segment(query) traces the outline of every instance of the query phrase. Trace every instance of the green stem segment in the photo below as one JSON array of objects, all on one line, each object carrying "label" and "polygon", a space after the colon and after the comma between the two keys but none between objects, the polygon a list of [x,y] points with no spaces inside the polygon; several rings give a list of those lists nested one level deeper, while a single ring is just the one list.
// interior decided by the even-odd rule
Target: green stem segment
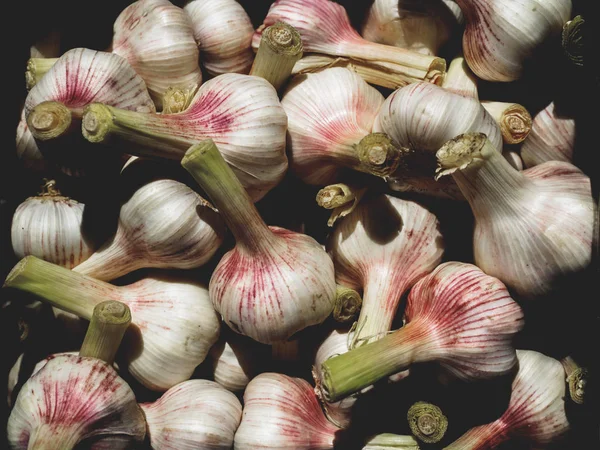
[{"label": "green stem segment", "polygon": [[72,118],[76,118],[80,115],[75,111],[73,111],[60,102],[50,101],[46,101],[35,106],[30,112],[27,117],[27,125],[34,137],[39,140],[44,141],[55,139],[70,132],[76,128],[75,122]]},{"label": "green stem segment", "polygon": [[425,402],[417,402],[410,407],[407,414],[408,422],[413,435],[423,442],[429,444],[441,441],[447,430],[448,424],[448,420],[439,407],[433,404]]},{"label": "green stem segment", "polygon": [[353,289],[343,286],[337,284],[336,291],[336,297],[333,312],[333,318],[338,322],[344,323],[353,320],[360,310],[362,304],[362,300],[358,292]]},{"label": "green stem segment", "polygon": [[369,438],[366,444],[362,449],[365,450],[383,450],[388,449],[411,450],[419,450],[418,442],[411,436],[407,436],[385,433]]},{"label": "green stem segment", "polygon": [[208,195],[217,208],[235,237],[238,245],[249,251],[260,253],[271,247],[276,238],[273,233],[264,222],[245,189],[224,159],[212,139],[207,139],[189,148],[181,162],[182,166],[190,173]]},{"label": "green stem segment", "polygon": [[573,402],[580,405],[585,403],[585,390],[588,378],[588,370],[578,365],[576,361],[572,357],[568,356],[561,360],[563,366],[567,377],[566,380],[569,387],[569,393]]},{"label": "green stem segment", "polygon": [[365,136],[357,145],[355,150],[359,160],[359,164],[354,169],[384,178],[395,172],[398,167],[405,152],[401,149],[397,149],[392,142],[391,138],[385,133],[376,132]]},{"label": "green stem segment", "polygon": [[80,356],[89,357],[100,359],[111,365],[114,361],[115,357],[122,340],[125,332],[131,322],[131,312],[128,306],[121,302],[109,300],[96,305],[86,334],[81,348],[79,352]]},{"label": "green stem segment", "polygon": [[25,71],[26,86],[27,90],[31,90],[38,82],[54,65],[58,60],[58,58],[30,58],[27,63],[26,73]]}]

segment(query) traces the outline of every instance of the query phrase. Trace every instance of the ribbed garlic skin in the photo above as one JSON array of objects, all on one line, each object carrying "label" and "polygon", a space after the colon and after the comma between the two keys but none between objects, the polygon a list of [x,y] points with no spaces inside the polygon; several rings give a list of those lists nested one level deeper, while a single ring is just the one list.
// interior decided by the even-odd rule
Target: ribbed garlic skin
[{"label": "ribbed garlic skin", "polygon": [[25,383],[18,396],[8,422],[7,435],[11,448],[16,450],[27,449],[30,441],[35,436],[36,428],[40,428],[40,439],[37,444],[44,442],[50,448],[71,449],[76,443],[88,438],[102,437],[101,441],[95,443],[95,448],[124,449],[130,447],[133,442],[142,442],[146,431],[144,417],[129,386],[119,377],[114,369],[101,360],[71,355],[61,355],[48,360],[46,364]]},{"label": "ribbed garlic skin", "polygon": [[206,201],[195,192],[184,184],[170,179],[163,179],[150,182],[139,189],[121,207],[117,231],[113,239],[108,241],[85,261],[74,268],[75,271],[102,280],[108,281],[141,268],[167,268],[188,269],[200,267],[210,259],[221,245],[224,235],[224,225],[218,213],[208,206]]},{"label": "ribbed garlic skin", "polygon": [[292,80],[282,97],[281,103],[288,117],[288,151],[290,155],[290,169],[306,183],[314,185],[327,185],[337,181],[342,171],[340,158],[336,159],[335,148],[350,149],[371,132],[374,120],[385,98],[374,88],[369,85],[358,75],[345,68],[331,68],[320,72],[297,77]]},{"label": "ribbed garlic skin", "polygon": [[39,149],[31,132],[28,127],[24,110],[23,108],[17,128],[16,135],[16,147],[18,160],[21,160],[23,166],[29,170],[42,172],[48,169],[48,165]]},{"label": "ribbed garlic skin", "polygon": [[82,224],[85,205],[67,197],[47,195],[49,196],[30,197],[18,206],[13,216],[11,228],[11,240],[13,251],[18,259],[31,255],[64,267],[71,269],[85,260],[94,252],[94,246],[86,240],[82,234]]},{"label": "ribbed garlic skin", "polygon": [[312,386],[302,379],[275,373],[265,373],[254,378],[247,387],[244,396],[244,408],[241,423],[235,435],[234,450],[255,450],[259,448],[275,450],[293,449],[298,450],[328,450],[333,449],[335,434],[339,429],[329,422],[323,414]]},{"label": "ribbed garlic skin", "polygon": [[465,58],[472,71],[483,80],[507,82],[517,80],[522,74],[524,66],[540,46],[554,36],[559,35],[565,22],[571,18],[571,0],[456,0],[465,15],[466,25],[462,46]]},{"label": "ribbed garlic skin", "polygon": [[190,19],[184,11],[167,0],[138,0],[124,9],[115,21],[112,52],[125,58],[144,80],[158,108],[162,109],[162,97],[168,88],[187,88],[202,84],[202,75],[198,63],[199,54]]},{"label": "ribbed garlic skin", "polygon": [[140,405],[145,414],[151,446],[155,450],[165,450],[228,449],[232,447],[235,433],[239,425],[242,414],[242,406],[236,396],[216,383],[208,380],[189,380],[174,386],[153,403],[144,403]]},{"label": "ribbed garlic skin", "polygon": [[225,73],[249,73],[254,57],[251,44],[254,28],[248,15],[242,6],[235,0],[193,0],[186,4],[184,9],[191,19],[195,38],[200,49],[200,56],[202,64],[210,75],[216,76]]},{"label": "ribbed garlic skin", "polygon": [[556,110],[554,101],[534,117],[531,131],[528,137],[524,142],[521,148],[521,156],[527,168],[549,161],[558,161],[573,162],[573,154],[575,145],[576,129],[575,120],[569,117],[560,115]]}]

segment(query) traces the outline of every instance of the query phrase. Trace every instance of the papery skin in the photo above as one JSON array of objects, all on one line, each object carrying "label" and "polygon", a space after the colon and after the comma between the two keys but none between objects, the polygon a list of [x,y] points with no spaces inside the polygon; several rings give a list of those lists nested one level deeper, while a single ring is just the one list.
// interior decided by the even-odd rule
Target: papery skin
[{"label": "papery skin", "polygon": [[369,85],[358,75],[345,68],[331,68],[318,73],[295,77],[291,82],[282,97],[281,103],[288,117],[288,149],[290,156],[290,169],[306,183],[313,185],[325,185],[337,182],[343,173],[344,157],[342,153],[352,152],[354,147],[363,138],[371,132],[376,116],[385,98],[374,88]]},{"label": "papery skin", "polygon": [[156,401],[152,403],[144,403],[140,405],[146,417],[151,446],[156,450],[230,449],[233,443],[234,435],[239,425],[242,414],[242,406],[236,396],[216,383],[208,380],[189,380],[176,385],[171,388]]},{"label": "papery skin", "polygon": [[200,49],[200,56],[202,64],[206,69],[208,73],[214,76],[226,73],[239,73],[246,74],[250,71],[254,58],[251,44],[254,28],[248,15],[242,6],[235,0],[194,0],[187,3],[184,9],[191,19],[195,38]]},{"label": "papery skin", "polygon": [[188,88],[202,84],[202,74],[198,65],[199,52],[194,37],[191,21],[184,11],[167,0],[138,0],[124,9],[115,21],[112,49],[114,53],[125,58],[144,80],[158,108],[162,109],[162,97],[168,88]]},{"label": "papery skin", "polygon": [[85,261],[74,268],[75,271],[102,280],[108,281],[141,268],[168,268],[189,269],[202,266],[213,256],[222,243],[225,232],[224,225],[218,213],[213,210],[202,197],[182,183],[167,178],[150,182],[139,189],[121,207],[116,234]]},{"label": "papery skin", "polygon": [[92,448],[126,449],[134,442],[142,442],[146,432],[143,414],[137,403],[133,392],[127,384],[119,377],[114,369],[101,360],[71,355],[61,355],[47,361],[44,367],[36,373],[25,383],[18,396],[8,422],[7,432],[9,443],[12,449],[27,449],[38,430],[37,442],[45,448],[69,449],[85,439],[102,437],[100,441],[94,441]]},{"label": "papery skin", "polygon": [[462,45],[465,59],[472,71],[479,77],[488,81],[510,82],[520,78],[528,59],[532,57],[543,43],[560,34],[565,23],[571,16],[571,0],[456,0],[465,15],[466,26]]},{"label": "papery skin", "polygon": [[241,423],[235,435],[234,450],[254,450],[258,448],[273,449],[320,450],[333,449],[335,434],[339,429],[329,422],[323,414],[313,389],[305,380],[275,373],[265,373],[254,378],[247,387],[244,396],[244,408]]}]

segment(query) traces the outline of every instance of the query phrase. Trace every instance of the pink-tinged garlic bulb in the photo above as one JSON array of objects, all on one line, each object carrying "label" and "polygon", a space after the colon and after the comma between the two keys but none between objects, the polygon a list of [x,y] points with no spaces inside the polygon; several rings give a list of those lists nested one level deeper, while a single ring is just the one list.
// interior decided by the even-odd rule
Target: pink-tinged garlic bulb
[{"label": "pink-tinged garlic bulb", "polygon": [[410,291],[405,312],[406,326],[378,340],[327,360],[320,368],[322,390],[326,400],[335,402],[387,376],[404,370],[416,363],[436,361],[445,371],[462,380],[487,379],[509,373],[518,361],[512,343],[513,336],[523,327],[523,313],[520,307],[510,296],[504,284],[497,279],[484,273],[474,265],[457,262],[448,262],[439,266],[430,274],[421,279]]},{"label": "pink-tinged garlic bulb", "polygon": [[94,252],[94,245],[85,238],[82,233],[82,224],[85,205],[67,197],[62,196],[55,187],[55,183],[53,179],[44,185],[42,193],[38,196],[30,197],[18,206],[13,216],[11,227],[11,241],[13,250],[18,259],[31,255],[62,266],[71,269],[85,260]]},{"label": "pink-tinged garlic bulb", "polygon": [[190,19],[184,11],[167,0],[138,0],[124,9],[115,21],[112,50],[116,54],[124,57],[144,80],[152,97],[158,108],[162,110],[162,98],[168,88],[187,88],[200,85],[202,81],[202,74],[198,65],[199,53]]},{"label": "pink-tinged garlic bulb", "polygon": [[575,120],[571,117],[563,115],[557,110],[554,101],[534,116],[531,132],[527,140],[523,144],[521,148],[521,155],[526,167],[531,167],[549,161],[563,161],[572,163],[575,144],[576,130],[576,125]]},{"label": "pink-tinged garlic bulb", "polygon": [[[124,150],[142,156],[162,157],[179,161],[190,146],[204,139],[211,138],[218,144],[223,156],[255,202],[261,198],[282,179],[287,169],[287,158],[285,153],[287,118],[274,88],[263,78],[238,74],[224,74],[210,80],[202,85],[185,111],[175,114],[140,114],[96,104],[87,108],[83,122],[83,135],[92,142],[115,141],[125,141]],[[132,149],[130,143],[140,144]]]},{"label": "pink-tinged garlic bulb", "polygon": [[290,167],[298,177],[307,183],[315,185],[326,185],[336,182],[343,175],[343,171],[351,169],[384,176],[395,170],[398,151],[390,145],[385,145],[385,136],[377,138],[371,134],[373,123],[384,100],[383,96],[356,74],[345,68],[331,68],[318,73],[297,77],[292,82],[282,97],[281,103],[288,117],[288,149],[290,156]]},{"label": "pink-tinged garlic bulb", "polygon": [[258,48],[262,32],[267,27],[281,21],[293,26],[298,30],[301,36],[305,52],[344,57],[365,61],[376,66],[390,65],[399,73],[405,84],[423,80],[437,84],[441,83],[446,69],[445,61],[441,58],[425,55],[400,48],[371,42],[361,37],[351,25],[348,16],[344,7],[335,2],[327,0],[278,0],[272,4],[262,26],[255,32],[252,44],[254,48]]},{"label": "pink-tinged garlic bulb", "polygon": [[40,449],[69,450],[84,442],[97,448],[125,449],[130,448],[133,442],[141,443],[145,435],[146,427],[143,414],[136,401],[133,391],[109,364],[99,359],[72,355],[59,355],[47,361],[45,365],[26,382],[18,396],[8,422],[7,433],[10,446],[13,450]]},{"label": "pink-tinged garlic bulb", "polygon": [[361,33],[364,38],[370,41],[403,48],[427,55],[439,55],[439,50],[458,29],[458,23],[457,16],[462,19],[462,14],[457,4],[450,0],[375,0],[369,10]]},{"label": "pink-tinged garlic bulb", "polygon": [[565,409],[565,372],[560,362],[535,351],[517,350],[519,370],[512,384],[512,392],[508,407],[501,417],[494,422],[473,428],[456,441],[445,448],[445,450],[492,450],[509,441],[520,441],[529,444],[530,448],[543,448],[560,440],[570,428]]},{"label": "pink-tinged garlic bulb", "polygon": [[450,180],[436,182],[434,178],[436,164],[435,153],[447,141],[462,133],[473,131],[485,133],[498,151],[502,151],[502,135],[496,122],[476,98],[460,95],[443,88],[426,83],[415,83],[393,92],[383,104],[373,126],[373,131],[386,133],[397,147],[404,147],[410,149],[400,163],[400,167],[390,178],[390,188],[399,191],[414,191],[431,195],[462,199],[461,190]]},{"label": "pink-tinged garlic bulb", "polygon": [[212,274],[209,286],[210,296],[214,306],[232,330],[265,344],[287,340],[295,333],[309,326],[321,323],[331,314],[336,296],[336,287],[333,263],[327,254],[315,240],[309,236],[277,227],[268,227],[262,219],[247,193],[224,160],[213,141],[208,140],[191,147],[182,161],[183,167],[190,172],[217,207],[236,240],[236,247],[224,255]]},{"label": "pink-tinged garlic bulb", "polygon": [[224,225],[220,216],[202,197],[184,184],[169,178],[150,182],[137,190],[121,207],[116,234],[85,261],[74,268],[75,271],[100,280],[109,281],[141,268],[162,268],[185,269],[197,268],[208,262],[220,246],[225,234]]},{"label": "pink-tinged garlic bulb", "polygon": [[248,15],[242,6],[235,0],[192,0],[187,3],[184,9],[191,19],[194,35],[200,49],[200,56],[201,62],[209,74],[214,76],[231,72],[247,74],[250,70],[254,57],[252,49],[252,39],[254,28]]},{"label": "pink-tinged garlic bulb", "polygon": [[390,330],[400,301],[404,294],[420,279],[431,272],[441,261],[444,249],[444,245],[437,218],[425,208],[415,202],[380,194],[363,200],[351,214],[339,221],[328,241],[328,250],[334,262],[337,283],[363,291],[363,301],[352,345],[359,345],[382,337]]},{"label": "pink-tinged garlic bulb", "polygon": [[236,396],[216,383],[208,380],[189,380],[172,387],[153,403],[144,403],[140,404],[145,415],[148,426],[148,433],[152,449],[160,450],[227,449],[232,447],[235,433],[239,425],[242,414],[242,406]]},{"label": "pink-tinged garlic bulb", "polygon": [[485,80],[507,82],[519,79],[527,62],[546,41],[561,34],[563,26],[571,16],[572,0],[456,0],[465,17],[466,26],[463,38],[463,50],[467,63],[477,76]]},{"label": "pink-tinged garlic bulb", "polygon": [[538,298],[550,293],[563,276],[585,269],[591,261],[595,206],[591,192],[590,179],[570,163],[551,161],[521,172],[513,168],[482,133],[468,133],[451,140],[438,151],[439,176],[451,174],[470,204],[475,217],[474,256],[476,264],[487,273],[500,279],[522,297],[528,299]]}]

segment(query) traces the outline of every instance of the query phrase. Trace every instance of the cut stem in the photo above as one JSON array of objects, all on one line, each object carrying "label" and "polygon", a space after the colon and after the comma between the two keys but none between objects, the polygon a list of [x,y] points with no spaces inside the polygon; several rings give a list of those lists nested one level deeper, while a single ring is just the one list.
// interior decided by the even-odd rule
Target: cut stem
[{"label": "cut stem", "polygon": [[585,403],[585,389],[587,384],[588,374],[587,370],[576,363],[576,361],[571,357],[569,356],[562,359],[561,362],[565,370],[566,376],[566,382],[568,383],[570,396],[573,402],[580,405]]},{"label": "cut stem", "polygon": [[575,65],[579,67],[583,67],[584,59],[584,38],[585,20],[580,14],[571,20],[565,23],[562,33],[562,46],[569,60]]},{"label": "cut stem", "polygon": [[26,83],[26,88],[29,92],[38,82],[54,65],[58,60],[58,58],[30,58],[27,63],[25,75]]},{"label": "cut stem", "polygon": [[410,407],[407,414],[408,422],[413,435],[423,442],[428,444],[440,442],[445,435],[448,425],[448,420],[439,407],[433,404],[425,402],[417,402]]},{"label": "cut stem", "polygon": [[276,90],[279,90],[289,77],[296,62],[302,57],[303,49],[301,37],[298,31],[292,26],[282,22],[278,22],[265,29],[262,33],[261,39],[257,54],[251,68],[250,75],[258,76],[265,79],[274,86]]},{"label": "cut stem", "polygon": [[126,304],[116,301],[109,300],[96,305],[86,334],[79,353],[80,356],[89,357],[100,359],[111,365],[114,361],[115,357],[122,340],[125,332],[131,322],[131,312],[129,308]]},{"label": "cut stem", "polygon": [[162,104],[162,114],[171,114],[183,112],[189,107],[195,95],[199,88],[199,84],[195,84],[186,88],[179,88],[169,87],[163,95]]},{"label": "cut stem", "polygon": [[384,133],[376,132],[366,136],[356,145],[356,150],[360,163],[356,169],[367,173],[385,178],[395,172],[399,165],[403,156],[403,152],[394,146],[390,137]]},{"label": "cut stem", "polygon": [[333,312],[333,318],[338,322],[344,323],[353,320],[360,310],[362,304],[362,300],[358,292],[353,289],[343,286],[337,284],[336,291],[336,297]]},{"label": "cut stem", "polygon": [[419,450],[418,442],[411,436],[407,436],[385,433],[369,438],[366,444],[361,450],[382,450],[389,449],[412,450]]},{"label": "cut stem", "polygon": [[462,55],[453,59],[450,65],[442,86],[445,89],[466,97],[478,99],[478,94],[477,79],[468,66]]},{"label": "cut stem", "polygon": [[503,141],[507,144],[517,144],[522,142],[526,139],[530,132],[532,127],[532,119],[526,108],[521,105],[511,103],[487,101],[482,101],[481,104],[499,125],[503,136]]},{"label": "cut stem", "polygon": [[340,183],[327,186],[318,191],[316,198],[316,201],[319,206],[328,209],[332,209],[340,207],[350,203],[354,201],[356,197],[354,190],[349,185]]},{"label": "cut stem", "polygon": [[27,124],[31,132],[36,139],[43,141],[57,138],[68,133],[73,127],[73,117],[77,118],[77,113],[71,110],[61,103],[53,101],[46,101],[35,106],[27,116]]}]

